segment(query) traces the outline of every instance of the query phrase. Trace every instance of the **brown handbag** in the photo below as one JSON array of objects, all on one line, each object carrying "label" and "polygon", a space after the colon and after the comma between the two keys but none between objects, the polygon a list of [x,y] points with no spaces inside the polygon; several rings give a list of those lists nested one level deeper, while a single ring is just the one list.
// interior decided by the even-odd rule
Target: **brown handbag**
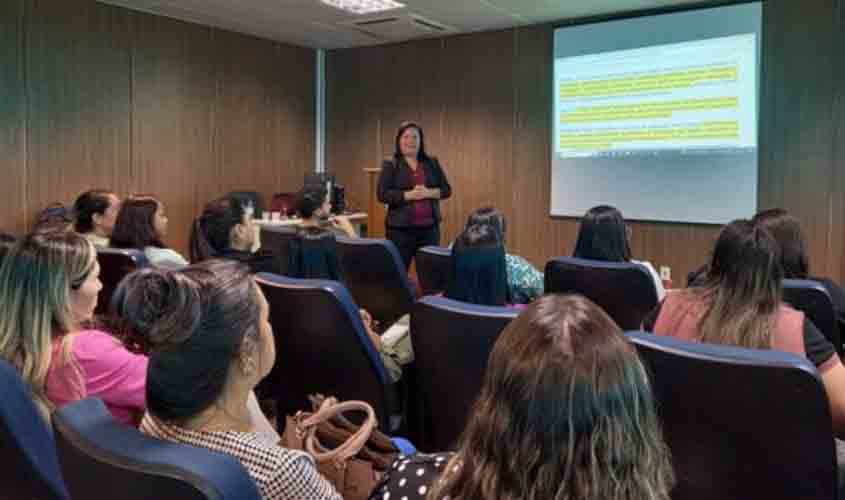
[{"label": "brown handbag", "polygon": [[[373,463],[378,471],[386,471],[401,452],[395,445],[390,437],[376,428],[372,432],[364,447],[358,452],[358,457]],[[316,435],[320,443],[329,448],[336,448],[348,440],[358,430],[360,426],[351,422],[342,414],[337,414],[329,420],[318,426]],[[313,394],[308,396],[314,412],[318,411],[326,397],[320,394]],[[333,405],[337,403],[336,398],[331,398]]]},{"label": "brown handbag", "polygon": [[[299,412],[294,416],[287,416],[285,429],[281,442],[282,446],[307,452],[314,458],[317,468],[335,487],[345,500],[366,500],[383,475],[385,467],[382,460],[368,459],[366,451],[362,453],[376,428],[377,422],[373,408],[364,401],[348,401],[339,404],[335,398],[324,398],[315,412]],[[348,422],[341,414],[348,411],[363,411],[367,415],[365,421],[353,432],[348,429],[343,429],[331,421]],[[354,424],[348,423],[354,428]]]}]

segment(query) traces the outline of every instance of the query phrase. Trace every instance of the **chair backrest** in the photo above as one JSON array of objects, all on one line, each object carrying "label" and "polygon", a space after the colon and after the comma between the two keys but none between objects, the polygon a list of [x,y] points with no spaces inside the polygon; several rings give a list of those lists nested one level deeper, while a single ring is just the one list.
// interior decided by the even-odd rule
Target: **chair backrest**
[{"label": "chair backrest", "polygon": [[262,248],[272,251],[277,261],[282,274],[286,274],[289,260],[289,250],[290,240],[297,238],[296,227],[283,227],[262,226],[260,230],[260,240]]},{"label": "chair backrest", "polygon": [[836,458],[829,405],[823,384],[815,368],[807,359],[791,354],[769,350],[755,350],[719,345],[693,343],[639,332],[625,334],[634,343],[649,371],[665,436],[671,451],[677,482],[671,496],[673,500],[764,498],[768,500],[805,499],[837,499]]},{"label": "chair backrest", "polygon": [[74,498],[118,498],[126,500],[158,499],[163,500],[260,500],[258,488],[246,470],[235,457],[198,447],[168,442],[144,435],[135,428],[116,422],[100,399],[85,399],[66,405],[55,412],[53,417],[59,456],[69,489]]},{"label": "chair backrest", "polygon": [[545,269],[545,293],[578,293],[588,298],[604,309],[622,329],[639,329],[643,319],[658,303],[657,291],[653,279],[645,266],[636,263],[622,262],[609,262],[567,257],[558,257],[547,262]]},{"label": "chair backrest", "polygon": [[61,473],[57,456],[55,442],[45,421],[32,402],[29,391],[12,365],[0,359],[0,385],[3,389],[3,394],[0,398],[0,461],[3,465],[0,474],[0,498],[9,498],[48,500],[70,498]]},{"label": "chair backrest", "polygon": [[489,354],[500,334],[518,313],[514,308],[475,305],[435,296],[428,296],[421,299],[415,304],[411,317],[411,331],[415,355],[416,375],[424,410],[423,439],[417,446],[427,451],[440,451],[453,448],[456,440],[464,428],[470,408],[479,394]]},{"label": "chair backrest", "polygon": [[803,312],[821,332],[834,346],[841,358],[844,354],[841,336],[833,303],[828,291],[820,282],[812,280],[786,279],[783,282],[783,299],[795,308]]},{"label": "chair backrest", "polygon": [[451,249],[447,247],[430,245],[423,247],[417,251],[415,258],[416,271],[420,286],[422,295],[431,295],[444,292],[448,285],[451,273],[450,258],[451,260]]},{"label": "chair backrest", "polygon": [[234,191],[228,193],[227,196],[236,200],[243,205],[246,203],[252,203],[253,209],[253,216],[258,219],[261,219],[264,209],[262,194],[256,191]]},{"label": "chair backrest", "polygon": [[291,216],[295,215],[296,211],[295,205],[297,193],[275,193],[272,198],[270,211],[275,212],[280,212],[282,215]]},{"label": "chair backrest", "polygon": [[150,265],[143,251],[132,249],[97,248],[97,257],[100,267],[100,279],[103,287],[99,293],[96,314],[105,314],[108,310],[111,298],[120,281],[131,272]]},{"label": "chair backrest", "polygon": [[339,282],[323,280],[304,280],[260,272],[255,278],[268,300],[270,308],[269,319],[274,331],[276,360],[269,385],[277,401],[279,419],[295,414],[297,410],[310,409],[308,395],[317,393],[334,396],[341,400],[363,400],[372,404],[381,427],[387,430],[389,425],[388,399],[389,381],[380,357],[368,337],[356,305],[346,288]]},{"label": "chair backrest", "polygon": [[414,290],[409,280],[405,267],[393,242],[383,239],[337,237],[337,250],[343,272],[344,282],[358,306],[367,310],[373,318],[385,325],[391,324],[404,315],[410,312],[415,299]]}]

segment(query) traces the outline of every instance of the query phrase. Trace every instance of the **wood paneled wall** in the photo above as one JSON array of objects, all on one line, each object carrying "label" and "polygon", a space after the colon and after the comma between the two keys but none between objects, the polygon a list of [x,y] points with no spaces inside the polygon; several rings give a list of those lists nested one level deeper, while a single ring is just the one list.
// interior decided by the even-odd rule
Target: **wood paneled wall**
[{"label": "wood paneled wall", "polygon": [[[541,267],[551,256],[571,254],[577,230],[577,220],[549,217],[552,27],[547,25],[366,48],[331,51],[328,56],[327,119],[327,166],[348,186],[350,199],[363,205],[366,195],[364,167],[375,167],[392,152],[395,129],[402,120],[414,119],[424,125],[427,150],[440,158],[454,187],[453,198],[444,202],[444,243],[455,237],[470,210],[489,203],[503,210],[509,222],[508,250],[526,257]],[[845,42],[845,0],[768,0],[764,3],[763,54],[760,144],[759,208],[782,206],[801,216],[808,237],[813,272],[844,280],[845,234],[845,61],[840,54]],[[713,225],[634,222],[632,248],[635,257],[671,267],[676,286],[685,283],[685,274],[703,263],[719,230]],[[715,180],[730,190],[730,179]]]},{"label": "wood paneled wall", "polygon": [[167,243],[181,251],[187,251],[188,228],[204,203],[231,190],[258,190],[269,200],[271,193],[299,188],[305,171],[314,170],[314,103],[315,51],[105,5],[91,0],[5,0],[0,3],[0,167],[4,181],[0,186],[0,229],[22,232],[41,208],[54,201],[72,203],[78,193],[92,187],[104,186],[120,193],[154,193],[166,203],[170,226]]}]

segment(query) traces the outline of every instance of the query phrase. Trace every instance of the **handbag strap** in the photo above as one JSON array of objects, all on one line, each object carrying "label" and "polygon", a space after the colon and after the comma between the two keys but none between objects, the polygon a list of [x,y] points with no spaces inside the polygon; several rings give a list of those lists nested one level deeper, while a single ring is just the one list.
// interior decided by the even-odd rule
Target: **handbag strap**
[{"label": "handbag strap", "polygon": [[[353,457],[364,447],[377,424],[374,410],[368,403],[361,401],[347,401],[339,404],[332,398],[327,398],[321,405],[318,411],[304,418],[300,423],[300,428],[305,431],[304,443],[307,452],[311,454],[317,462],[325,462],[332,461],[337,465],[342,467],[346,461]],[[337,415],[347,411],[364,411],[367,415],[365,421],[353,435],[344,443],[333,450],[322,452],[317,449],[316,429],[319,424],[327,421]]]}]

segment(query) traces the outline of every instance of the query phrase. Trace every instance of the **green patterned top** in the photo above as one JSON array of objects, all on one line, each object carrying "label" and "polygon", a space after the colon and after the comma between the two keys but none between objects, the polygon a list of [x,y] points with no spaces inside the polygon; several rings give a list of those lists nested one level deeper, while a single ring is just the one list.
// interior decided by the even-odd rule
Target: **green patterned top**
[{"label": "green patterned top", "polygon": [[529,303],[544,294],[544,277],[543,273],[537,270],[532,264],[522,257],[510,254],[506,254],[507,273],[512,303]]}]

